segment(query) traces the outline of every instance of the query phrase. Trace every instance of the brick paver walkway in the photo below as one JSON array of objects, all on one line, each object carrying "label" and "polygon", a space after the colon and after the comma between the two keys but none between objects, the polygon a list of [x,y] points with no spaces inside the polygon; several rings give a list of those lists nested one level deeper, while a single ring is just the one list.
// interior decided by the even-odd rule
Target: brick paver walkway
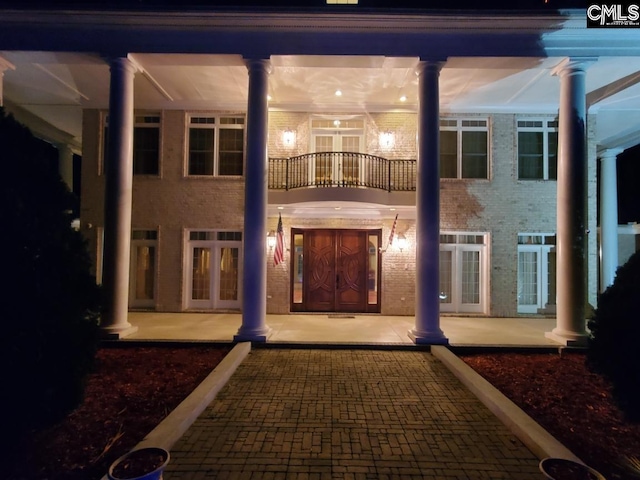
[{"label": "brick paver walkway", "polygon": [[214,400],[171,451],[172,458],[164,476],[165,480],[236,479],[493,479],[539,480],[538,459],[430,353],[415,351],[337,350],[290,350],[254,349]]}]

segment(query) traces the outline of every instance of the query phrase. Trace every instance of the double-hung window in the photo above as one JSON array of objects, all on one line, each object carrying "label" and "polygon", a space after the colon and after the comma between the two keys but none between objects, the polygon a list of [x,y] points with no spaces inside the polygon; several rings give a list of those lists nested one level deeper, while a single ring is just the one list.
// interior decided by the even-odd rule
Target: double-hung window
[{"label": "double-hung window", "polygon": [[556,120],[539,119],[517,121],[518,143],[518,180],[557,180],[557,157],[558,135],[558,124]]},{"label": "double-hung window", "polygon": [[188,145],[187,174],[191,176],[243,176],[244,148],[244,134],[245,122],[243,117],[235,116],[213,116],[199,117],[193,116],[189,118],[188,135]]},{"label": "double-hung window", "polygon": [[[159,175],[160,143],[160,116],[152,114],[144,114],[142,115],[136,115],[133,136],[133,173],[136,175]],[[105,119],[103,155],[103,166],[108,160],[109,151],[108,132],[108,115]]]},{"label": "double-hung window", "polygon": [[477,179],[487,179],[489,174],[489,166],[488,121],[484,119],[441,119],[440,124],[440,178]]}]

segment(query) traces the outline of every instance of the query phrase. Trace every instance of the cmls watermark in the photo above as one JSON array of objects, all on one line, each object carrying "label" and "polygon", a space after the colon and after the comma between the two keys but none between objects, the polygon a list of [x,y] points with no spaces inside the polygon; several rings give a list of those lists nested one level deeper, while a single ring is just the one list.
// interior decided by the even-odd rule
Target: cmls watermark
[{"label": "cmls watermark", "polygon": [[612,4],[605,4],[591,3],[587,9],[587,27],[596,28],[627,28],[640,27],[640,5],[632,3]]}]

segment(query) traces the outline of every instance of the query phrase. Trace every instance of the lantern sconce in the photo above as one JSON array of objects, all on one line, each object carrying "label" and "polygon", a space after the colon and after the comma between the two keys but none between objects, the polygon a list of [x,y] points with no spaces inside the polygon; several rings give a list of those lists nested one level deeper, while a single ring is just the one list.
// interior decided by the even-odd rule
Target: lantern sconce
[{"label": "lantern sconce", "polygon": [[398,249],[402,252],[404,249],[408,247],[408,241],[404,235],[402,234],[398,234],[397,237],[397,245]]},{"label": "lantern sconce", "polygon": [[394,133],[390,131],[384,131],[386,132],[381,132],[379,136],[379,143],[381,148],[387,150],[393,148],[395,142]]},{"label": "lantern sconce", "polygon": [[275,247],[276,243],[276,235],[275,231],[271,230],[267,235],[266,243],[269,250],[271,250]]},{"label": "lantern sconce", "polygon": [[289,147],[293,147],[295,144],[296,139],[296,135],[294,131],[290,129],[286,129],[282,134],[282,139],[284,146]]}]

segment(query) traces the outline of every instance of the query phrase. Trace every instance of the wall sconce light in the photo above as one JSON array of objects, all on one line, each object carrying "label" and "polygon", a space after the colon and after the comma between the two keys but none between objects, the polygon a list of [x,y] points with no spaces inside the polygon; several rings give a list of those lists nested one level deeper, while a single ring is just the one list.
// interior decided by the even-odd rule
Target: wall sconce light
[{"label": "wall sconce light", "polygon": [[397,244],[398,248],[401,252],[406,248],[408,247],[408,242],[406,238],[403,234],[398,234],[397,237]]},{"label": "wall sconce light", "polygon": [[389,149],[393,147],[394,145],[394,133],[389,131],[385,131],[387,132],[381,132],[379,136],[379,143],[381,148],[385,149]]},{"label": "wall sconce light", "polygon": [[284,146],[289,147],[293,147],[295,144],[296,136],[295,132],[290,129],[286,129],[282,134],[282,138]]},{"label": "wall sconce light", "polygon": [[276,235],[275,231],[271,230],[267,235],[266,244],[267,242],[267,247],[271,250],[275,247],[276,243]]}]

